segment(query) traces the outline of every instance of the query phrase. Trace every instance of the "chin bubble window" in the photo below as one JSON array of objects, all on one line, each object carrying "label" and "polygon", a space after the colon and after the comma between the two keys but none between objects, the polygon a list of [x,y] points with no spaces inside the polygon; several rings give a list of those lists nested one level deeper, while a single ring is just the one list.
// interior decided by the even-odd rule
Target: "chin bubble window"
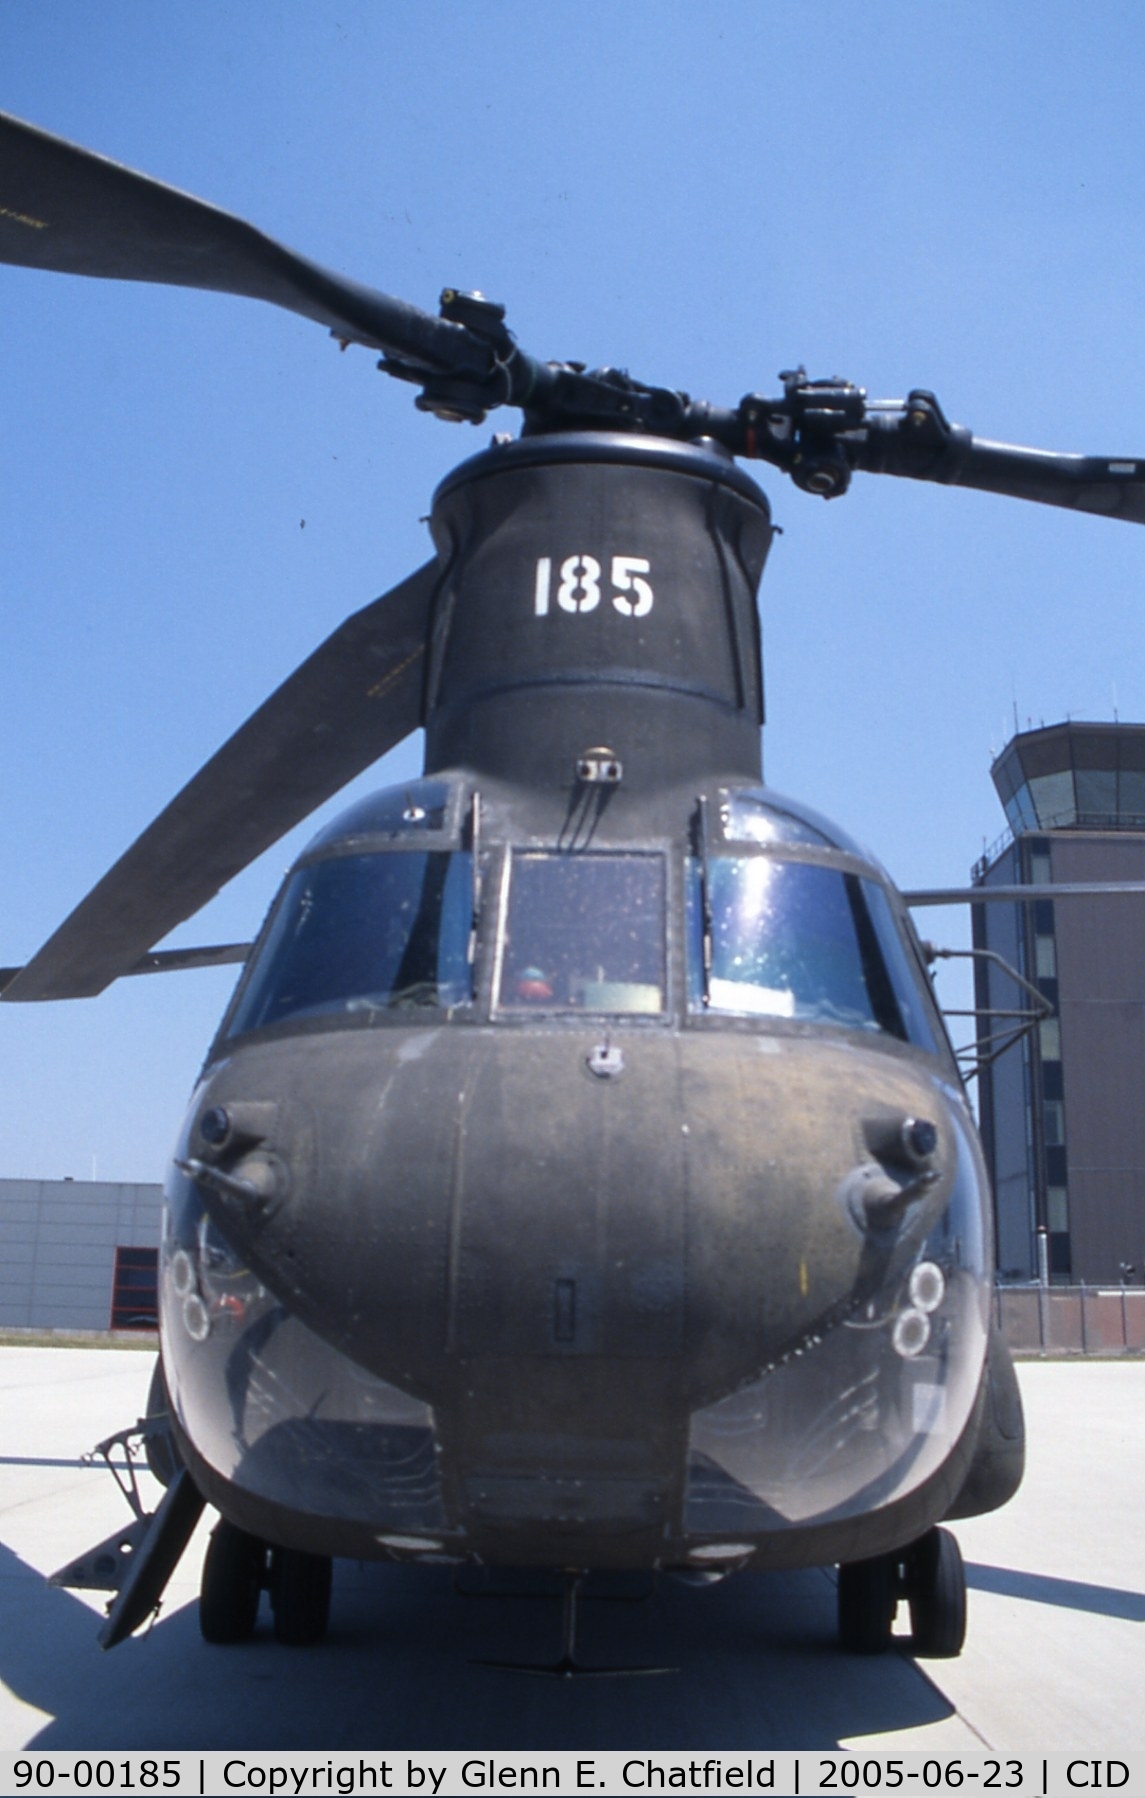
[{"label": "chin bubble window", "polygon": [[648,853],[580,854],[517,851],[510,861],[496,976],[497,1009],[510,1012],[566,1011],[624,1014],[663,1014],[665,1003],[665,865],[663,856]]},{"label": "chin bubble window", "polygon": [[250,975],[240,993],[227,1033],[232,1036],[289,1020],[325,1015],[433,1013],[470,1002],[471,974],[468,956],[472,916],[472,858],[468,852],[400,852],[334,856],[302,867],[290,875]]},{"label": "chin bubble window", "polygon": [[689,996],[692,1009],[712,1013],[777,1018],[887,1034],[935,1052],[935,1039],[888,901],[878,883],[839,868],[763,855],[721,856],[691,862],[689,886]]}]

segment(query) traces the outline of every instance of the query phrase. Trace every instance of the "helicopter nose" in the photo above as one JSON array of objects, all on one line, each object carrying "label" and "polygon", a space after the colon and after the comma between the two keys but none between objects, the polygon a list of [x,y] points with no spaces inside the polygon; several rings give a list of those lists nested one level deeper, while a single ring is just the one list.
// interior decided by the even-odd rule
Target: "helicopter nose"
[{"label": "helicopter nose", "polygon": [[[340,1105],[314,1104],[315,1056],[287,1039],[251,1048],[214,1071],[196,1098],[181,1147],[167,1260],[168,1340],[191,1354],[265,1360],[260,1327],[195,1300],[208,1287],[195,1258],[223,1252],[202,1219],[275,1306],[394,1394],[429,1409],[449,1514],[494,1535],[531,1516],[574,1532],[607,1515],[654,1533],[673,1515],[726,1535],[729,1492],[761,1530],[843,1507],[910,1457],[919,1429],[943,1441],[965,1421],[984,1354],[982,1180],[950,1093],[912,1057],[808,1038],[631,1030],[602,1047],[594,1029],[512,1030],[331,1034],[324,1046],[323,1076]],[[242,1301],[238,1272],[215,1290]]]},{"label": "helicopter nose", "polygon": [[[702,1391],[741,1380],[858,1302],[893,1269],[909,1262],[948,1199],[956,1150],[944,1105],[914,1064],[883,1054],[772,1037],[684,1037],[644,1031],[602,1044],[596,1031],[412,1031],[384,1047],[358,1034],[329,1038],[324,1078],[340,1097],[333,1124],[320,1129],[310,1104],[315,1061],[288,1041],[266,1045],[223,1067],[198,1096],[178,1163],[225,1235],[307,1325],[379,1375],[439,1384],[458,1356],[646,1355],[677,1358],[684,1384]],[[261,1063],[274,1103],[252,1098]]]}]

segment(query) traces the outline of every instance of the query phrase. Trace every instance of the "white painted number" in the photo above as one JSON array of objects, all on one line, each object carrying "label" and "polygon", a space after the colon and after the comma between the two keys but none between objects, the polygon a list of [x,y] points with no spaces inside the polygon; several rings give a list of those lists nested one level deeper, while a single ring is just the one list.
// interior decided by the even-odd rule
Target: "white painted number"
[{"label": "white painted number", "polygon": [[[560,563],[556,602],[563,611],[574,615],[594,612],[601,600],[601,563],[593,555],[578,553],[567,557]],[[642,618],[652,611],[654,600],[653,587],[645,577],[651,572],[648,558],[614,555],[610,565],[611,602],[616,611],[624,617]],[[534,585],[534,615],[540,617],[549,615],[552,584],[553,558],[543,555],[536,562]]]},{"label": "white painted number", "polygon": [[651,611],[653,603],[653,591],[647,580],[640,578],[650,572],[650,563],[646,558],[614,556],[612,560],[612,584],[621,591],[613,595],[613,606],[624,616],[643,617]]},{"label": "white painted number", "polygon": [[590,555],[574,555],[565,559],[560,568],[561,578],[557,593],[557,603],[565,612],[582,613],[593,611],[600,602],[600,563]]},{"label": "white painted number", "polygon": [[542,557],[537,560],[535,579],[535,616],[544,616],[548,614],[552,564],[550,557]]}]

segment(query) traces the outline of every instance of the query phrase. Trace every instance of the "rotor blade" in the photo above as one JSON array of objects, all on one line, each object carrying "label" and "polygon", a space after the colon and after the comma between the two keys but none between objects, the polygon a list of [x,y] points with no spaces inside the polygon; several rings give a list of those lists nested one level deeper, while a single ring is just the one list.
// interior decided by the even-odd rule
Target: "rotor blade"
[{"label": "rotor blade", "polygon": [[253,947],[253,940],[237,943],[197,946],[180,949],[151,951],[125,972],[131,976],[157,973],[178,972],[218,966],[245,964]]},{"label": "rotor blade", "polygon": [[[243,964],[249,957],[254,942],[248,942],[188,947],[183,949],[152,951],[124,971],[125,976],[193,970],[208,967]],[[21,967],[0,968],[0,995],[23,970]]]},{"label": "rotor blade", "polygon": [[439,565],[431,561],[390,592],[352,616],[249,718],[147,829],[0,994],[3,1002],[89,997],[138,965],[152,945],[209,901],[222,886],[297,823],[421,723],[425,649]]},{"label": "rotor blade", "polygon": [[1064,454],[995,442],[975,436],[964,427],[947,425],[931,395],[910,396],[902,410],[889,412],[868,411],[865,421],[867,436],[855,454],[855,465],[861,469],[960,486],[1145,524],[1145,460]]},{"label": "rotor blade", "polygon": [[969,452],[955,479],[958,485],[1138,523],[1145,523],[1145,462],[1126,458],[1116,459],[1046,452],[972,438]]},{"label": "rotor blade", "polygon": [[264,300],[325,325],[339,337],[368,344],[425,368],[444,371],[486,369],[490,356],[464,328],[339,275],[304,258],[227,212],[13,117],[0,112],[0,262],[58,272],[203,289]]},{"label": "rotor blade", "polygon": [[1145,895],[1145,882],[1090,882],[1028,885],[1003,885],[991,887],[949,888],[907,891],[901,896],[908,907],[915,908],[966,904],[1011,903],[1081,897],[1107,897],[1117,895]]}]

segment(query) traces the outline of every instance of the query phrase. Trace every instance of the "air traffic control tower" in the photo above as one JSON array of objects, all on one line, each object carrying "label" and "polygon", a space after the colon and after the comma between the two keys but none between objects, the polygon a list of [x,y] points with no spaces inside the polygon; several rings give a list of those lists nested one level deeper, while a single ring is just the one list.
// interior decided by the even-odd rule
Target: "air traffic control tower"
[{"label": "air traffic control tower", "polygon": [[[1129,894],[974,906],[974,947],[994,950],[1039,988],[1055,1012],[980,1074],[980,1121],[998,1204],[998,1274],[1005,1281],[1039,1280],[1107,1285],[1141,1282],[1145,1268],[1145,896]],[[1145,725],[1065,723],[1015,735],[990,770],[1010,823],[1008,835],[973,869],[975,885],[1145,881]],[[976,1003],[980,1011],[1014,1010],[1030,1002],[994,962],[977,960]],[[989,1026],[979,1021],[980,1045]]]}]

